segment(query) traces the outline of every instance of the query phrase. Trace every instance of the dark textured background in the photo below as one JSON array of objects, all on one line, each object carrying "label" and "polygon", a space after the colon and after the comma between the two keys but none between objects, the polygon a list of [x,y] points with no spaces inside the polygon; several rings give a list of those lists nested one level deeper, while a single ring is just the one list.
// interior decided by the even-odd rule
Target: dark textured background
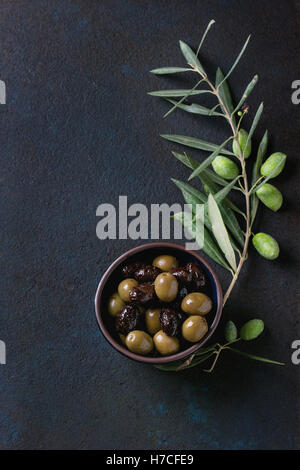
[{"label": "dark textured background", "polygon": [[[7,106],[1,106],[1,155],[2,285],[0,324],[0,338],[7,343],[7,365],[0,367],[0,448],[71,449],[293,449],[299,446],[298,398],[299,394],[299,367],[292,365],[290,344],[299,336],[299,316],[296,277],[299,273],[299,226],[297,217],[299,194],[299,108],[291,102],[291,82],[297,79],[298,44],[297,1],[220,1],[61,0],[19,1],[0,0],[1,76],[7,86]],[[96,324],[94,312],[94,293],[102,273],[117,256],[140,242],[132,241],[101,241],[96,238],[96,207],[103,202],[118,203],[118,195],[128,195],[129,203],[182,202],[179,192],[169,181],[169,177],[186,178],[189,172],[171,157],[171,149],[181,148],[159,138],[159,133],[178,133],[220,142],[227,130],[220,120],[192,117],[178,110],[166,120],[160,119],[167,108],[166,103],[146,95],[147,91],[160,88],[189,86],[189,77],[157,78],[147,72],[154,67],[184,64],[178,45],[179,38],[196,47],[202,32],[211,17],[217,21],[203,48],[202,62],[213,73],[217,64],[228,70],[250,31],[252,39],[246,54],[230,80],[237,99],[255,72],[261,78],[251,98],[250,118],[260,102],[264,101],[265,111],[256,135],[259,140],[267,126],[271,134],[270,152],[280,150],[288,154],[287,170],[275,181],[284,194],[284,206],[278,215],[266,209],[259,214],[259,228],[276,236],[282,248],[280,259],[274,262],[265,261],[252,250],[245,270],[224,313],[224,319],[231,318],[239,322],[257,315],[265,320],[266,330],[261,338],[248,346],[248,350],[287,362],[284,368],[254,362],[226,353],[212,375],[207,375],[198,368],[178,374],[163,373],[153,368],[132,362],[117,354],[103,339]],[[222,270],[217,269],[224,286],[228,279]]]}]

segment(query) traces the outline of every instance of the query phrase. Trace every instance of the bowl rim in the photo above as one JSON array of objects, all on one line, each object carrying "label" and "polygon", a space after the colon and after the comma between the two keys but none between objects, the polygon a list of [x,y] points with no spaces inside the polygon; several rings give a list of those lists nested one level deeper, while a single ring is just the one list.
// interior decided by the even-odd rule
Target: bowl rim
[{"label": "bowl rim", "polygon": [[[102,277],[98,285],[95,297],[95,306],[96,316],[99,328],[105,339],[109,342],[112,347],[125,356],[133,360],[140,362],[152,364],[165,364],[184,359],[199,350],[210,338],[215,331],[219,323],[222,314],[223,306],[223,295],[220,282],[214,270],[208,262],[196,251],[188,250],[182,245],[171,242],[152,242],[140,245],[127,251],[114,260],[105,272]],[[159,247],[164,248],[170,248],[188,253],[195,257],[203,264],[204,264],[211,274],[216,286],[217,298],[217,309],[214,320],[205,336],[200,341],[188,348],[175,354],[169,356],[155,357],[149,357],[136,354],[130,351],[115,340],[111,335],[104,324],[100,310],[100,301],[103,290],[110,276],[118,266],[128,258],[137,253],[146,250]]]}]

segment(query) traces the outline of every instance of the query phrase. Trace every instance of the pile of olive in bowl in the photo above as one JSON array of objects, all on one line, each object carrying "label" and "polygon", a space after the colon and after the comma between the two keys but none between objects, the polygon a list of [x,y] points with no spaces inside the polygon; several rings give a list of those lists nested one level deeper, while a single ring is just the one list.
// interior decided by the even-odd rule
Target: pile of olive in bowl
[{"label": "pile of olive in bowl", "polygon": [[157,244],[144,245],[145,254],[140,246],[135,256],[124,256],[124,262],[116,261],[117,269],[112,269],[113,274],[109,287],[102,296],[102,291],[107,279],[101,279],[96,297],[96,310],[99,325],[104,335],[114,347],[128,356],[137,360],[156,363],[176,360],[177,356],[196,348],[210,336],[218,323],[221,312],[220,305],[220,288],[214,284],[215,280],[211,273],[203,263],[200,256],[187,251],[182,246],[169,243],[159,244],[160,249],[153,249]]}]

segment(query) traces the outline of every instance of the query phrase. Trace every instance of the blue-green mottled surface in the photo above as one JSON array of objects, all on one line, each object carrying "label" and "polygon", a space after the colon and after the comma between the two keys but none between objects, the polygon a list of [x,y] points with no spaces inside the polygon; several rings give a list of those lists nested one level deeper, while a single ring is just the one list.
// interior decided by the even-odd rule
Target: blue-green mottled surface
[{"label": "blue-green mottled surface", "polygon": [[[3,0],[0,7],[0,77],[7,85],[7,105],[1,105],[1,225],[2,233],[0,337],[7,344],[7,365],[0,365],[0,448],[8,449],[295,449],[299,444],[299,367],[292,365],[290,344],[299,336],[298,294],[296,280],[299,270],[298,218],[299,180],[298,148],[299,108],[291,102],[291,82],[296,79],[297,2],[278,1],[275,8],[270,2],[205,0],[151,1],[124,0],[80,1],[62,0],[14,2]],[[270,150],[288,153],[287,166],[276,182],[286,199],[283,208],[275,215],[266,209],[259,216],[259,229],[274,235],[281,245],[281,257],[273,263],[263,260],[252,250],[245,270],[223,316],[239,322],[258,316],[264,319],[266,328],[261,338],[247,347],[250,351],[286,361],[286,368],[255,363],[229,353],[222,358],[213,375],[207,375],[198,368],[178,374],[170,374],[127,360],[115,352],[102,338],[95,321],[93,300],[98,281],[106,268],[120,253],[136,245],[136,241],[101,241],[96,238],[96,207],[103,202],[117,203],[119,195],[128,195],[129,203],[181,202],[180,194],[168,177],[187,178],[188,171],[171,157],[170,150],[181,148],[159,138],[159,132],[192,135],[219,143],[226,134],[225,124],[215,119],[196,118],[178,111],[165,120],[160,119],[167,109],[166,103],[145,94],[150,90],[174,86],[186,88],[190,82],[182,76],[174,80],[151,76],[148,71],[159,66],[184,65],[178,46],[179,38],[195,47],[210,18],[218,21],[203,47],[202,62],[212,73],[217,63],[228,71],[249,32],[253,33],[250,45],[231,81],[237,99],[256,72],[261,78],[251,98],[250,117],[264,99],[265,111],[256,136],[261,136],[267,126],[272,135]],[[223,285],[230,280],[218,269]]]}]

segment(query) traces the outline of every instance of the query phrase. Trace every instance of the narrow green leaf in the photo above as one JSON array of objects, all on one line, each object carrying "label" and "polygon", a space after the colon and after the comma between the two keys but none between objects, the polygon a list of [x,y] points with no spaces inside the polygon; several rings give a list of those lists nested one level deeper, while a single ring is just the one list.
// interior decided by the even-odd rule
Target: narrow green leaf
[{"label": "narrow green leaf", "polygon": [[[223,102],[229,114],[233,114],[234,107],[232,99],[230,90],[227,81],[224,81],[224,76],[222,71],[219,66],[216,73],[216,77],[215,86],[219,88],[219,92]],[[233,121],[235,124],[235,118],[233,115]],[[222,106],[223,112],[225,112],[225,111]]]},{"label": "narrow green leaf", "polygon": [[250,140],[251,140],[253,134],[256,128],[262,114],[263,110],[263,102],[262,102],[259,107],[256,113],[251,126],[244,148],[247,148],[248,142]]},{"label": "narrow green leaf", "polygon": [[[194,214],[196,211],[196,204],[206,204],[208,198],[203,193],[190,185],[179,180],[171,179],[174,184],[180,189],[184,198],[186,204],[191,204]],[[211,224],[205,209],[204,214],[204,223],[206,227],[210,230],[212,230]]]},{"label": "narrow green leaf", "polygon": [[[229,266],[228,265],[211,237],[207,229],[205,227],[204,230],[204,244],[202,250],[213,260],[224,268],[230,270]],[[174,215],[174,219],[177,220],[184,225],[184,220],[183,213],[177,213]]]},{"label": "narrow green leaf", "polygon": [[228,265],[219,251],[217,246],[210,235],[207,229],[205,227],[204,229],[204,242],[203,251],[212,259],[219,264],[224,268],[230,271],[230,269]]},{"label": "narrow green leaf", "polygon": [[206,348],[202,348],[198,350],[195,354],[195,356],[199,356],[205,354],[214,350],[215,350],[215,349],[218,344],[219,343],[216,343]]},{"label": "narrow green leaf", "polygon": [[203,80],[202,78],[201,80],[197,82],[195,86],[192,88],[191,93],[187,93],[186,95],[181,98],[179,102],[175,102],[174,106],[164,115],[164,118],[171,114],[176,108],[182,104],[185,99],[189,97],[192,92],[198,87]]},{"label": "narrow green leaf", "polygon": [[242,48],[242,49],[237,57],[237,58],[229,71],[225,77],[220,83],[218,86],[220,87],[227,79],[231,74],[237,65],[241,58],[244,53],[245,50],[247,46],[251,36],[250,34],[247,39]]},{"label": "narrow green leaf", "polygon": [[212,194],[209,194],[208,199],[208,212],[209,216],[212,226],[213,233],[217,241],[227,260],[234,271],[237,269],[235,255],[234,251],[229,238],[227,230],[224,223],[218,206]]},{"label": "narrow green leaf", "polygon": [[216,149],[213,153],[200,164],[199,165],[192,173],[188,179],[189,180],[193,179],[194,177],[199,175],[207,166],[209,166],[216,156],[220,153],[222,153],[222,151],[227,143],[231,140],[232,137],[231,137],[224,142],[218,147]]},{"label": "narrow green leaf", "polygon": [[192,49],[187,44],[182,41],[179,41],[181,51],[187,62],[187,63],[193,67],[196,67],[205,77],[206,75],[206,74],[199,60],[196,56]]},{"label": "narrow green leaf", "polygon": [[280,160],[271,173],[259,184],[254,188],[253,193],[255,193],[267,182],[271,179],[276,172],[277,172],[278,168],[282,166],[282,162]]},{"label": "narrow green leaf", "polygon": [[[208,151],[214,151],[219,148],[219,146],[215,144],[202,140],[197,138],[179,135],[165,134],[164,134],[159,135],[167,140],[168,140],[179,144],[198,149]],[[228,155],[232,155],[234,154],[230,151],[223,148],[221,152],[220,153]]]},{"label": "narrow green leaf", "polygon": [[251,93],[256,84],[258,80],[258,75],[255,75],[254,77],[248,85],[245,90],[240,101],[236,107],[233,112],[233,114],[238,111],[243,104]]},{"label": "narrow green leaf", "polygon": [[[260,170],[261,166],[266,154],[268,142],[268,130],[266,130],[264,135],[259,145],[256,161],[253,168],[252,179],[252,186],[256,183],[260,176]],[[251,225],[253,224],[257,211],[259,203],[259,200],[255,194],[255,192],[254,191],[251,195]]]},{"label": "narrow green leaf", "polygon": [[[160,370],[166,371],[170,371],[176,372],[179,367],[185,362],[183,361],[175,361],[170,364],[155,365],[154,367],[155,367]],[[185,366],[182,370],[185,370],[194,367],[210,358],[214,354],[213,352],[200,357],[196,356],[189,365]]]},{"label": "narrow green leaf", "polygon": [[[209,183],[211,187],[213,181],[214,182],[225,187],[228,183],[228,181],[221,178],[214,172],[208,168],[207,168],[201,173],[201,177],[204,177]],[[187,155],[186,153],[182,154],[172,151],[173,156],[174,156],[185,165],[193,170],[197,168],[199,164],[199,162],[192,158]],[[223,202],[223,204],[227,205],[230,209],[242,215],[244,214],[238,207],[227,198]],[[217,187],[214,192],[218,191]],[[210,190],[212,193],[213,191],[211,188]],[[242,232],[240,230],[241,234],[242,236]]]},{"label": "narrow green leaf", "polygon": [[195,198],[195,203],[199,204],[203,204],[207,201],[207,197],[202,192],[190,185],[182,181],[171,178],[171,181],[181,190],[191,195]]},{"label": "narrow green leaf", "polygon": [[224,205],[221,205],[220,210],[225,224],[235,238],[239,243],[242,248],[244,245],[244,236],[236,217],[235,216],[233,212],[228,207],[224,207]]},{"label": "narrow green leaf", "polygon": [[223,199],[227,196],[234,186],[239,177],[237,177],[229,183],[223,188],[216,193],[214,195],[215,200],[218,204],[223,201]]},{"label": "narrow green leaf", "polygon": [[[237,219],[231,208],[231,202],[227,197],[219,204],[219,208],[221,212],[222,217],[226,226],[239,244],[242,246],[244,245],[244,236]],[[206,170],[200,174],[200,179],[203,185],[207,185],[210,191],[214,196],[218,191],[218,187],[207,177]]]},{"label": "narrow green leaf", "polygon": [[207,34],[212,26],[215,22],[215,20],[211,20],[208,25],[203,35],[197,50],[196,56],[198,57],[199,52],[205,39]]},{"label": "narrow green leaf", "polygon": [[[203,233],[199,233],[197,230],[196,222],[195,218],[189,217],[187,217],[187,213],[185,212],[179,212],[174,214],[174,219],[178,221],[186,228],[190,235],[191,235],[198,245],[198,247],[203,247],[204,241]],[[203,231],[204,229],[204,224],[203,226]],[[204,220],[202,221],[200,222],[204,222]]]},{"label": "narrow green leaf", "polygon": [[187,112],[200,115],[215,116],[222,116],[222,114],[217,112],[211,112],[211,110],[210,109],[194,103],[187,105],[180,103],[170,99],[166,100],[168,101],[177,107]]},{"label": "narrow green leaf", "polygon": [[172,90],[160,90],[146,93],[151,96],[166,98],[171,97],[183,97],[187,95],[197,95],[207,93],[212,93],[208,90],[197,90],[179,89],[176,89]]},{"label": "narrow green leaf", "polygon": [[[208,168],[203,171],[202,175],[212,183],[216,183],[219,185],[223,186],[227,186],[228,185],[228,181],[220,177],[213,171]],[[223,203],[223,205],[227,206],[233,211],[243,216],[244,216],[244,213],[228,198],[224,198]],[[234,185],[233,189],[238,189],[238,187]],[[217,188],[214,193],[213,194],[217,193]]]},{"label": "narrow green leaf", "polygon": [[188,71],[194,72],[194,70],[190,68],[174,67],[161,67],[163,68],[159,68],[151,70],[150,73],[152,73],[156,75],[162,75],[169,74],[180,73]]},{"label": "narrow green leaf", "polygon": [[191,364],[190,364],[186,366],[181,370],[185,370],[196,366],[206,361],[216,353],[212,352],[202,356],[197,356],[192,360]]},{"label": "narrow green leaf", "polygon": [[237,338],[237,328],[235,324],[230,319],[226,324],[224,333],[226,341],[228,342],[232,342],[236,340]]},{"label": "narrow green leaf", "polygon": [[[209,115],[213,115],[213,114],[218,107],[222,107],[220,105],[220,103],[216,104],[213,108],[210,109],[209,114]],[[224,116],[224,114],[223,113],[219,113],[219,116],[220,114],[223,118]]]},{"label": "narrow green leaf", "polygon": [[260,177],[260,169],[266,154],[268,142],[268,130],[266,130],[262,139],[259,145],[256,161],[253,168],[252,178],[251,185],[252,183],[252,187]]},{"label": "narrow green leaf", "polygon": [[278,365],[285,365],[284,363],[268,359],[269,358],[266,358],[258,356],[243,352],[234,348],[230,347],[226,347],[226,349],[228,349],[236,353],[245,357],[251,358],[251,359],[263,362],[270,363]]}]

